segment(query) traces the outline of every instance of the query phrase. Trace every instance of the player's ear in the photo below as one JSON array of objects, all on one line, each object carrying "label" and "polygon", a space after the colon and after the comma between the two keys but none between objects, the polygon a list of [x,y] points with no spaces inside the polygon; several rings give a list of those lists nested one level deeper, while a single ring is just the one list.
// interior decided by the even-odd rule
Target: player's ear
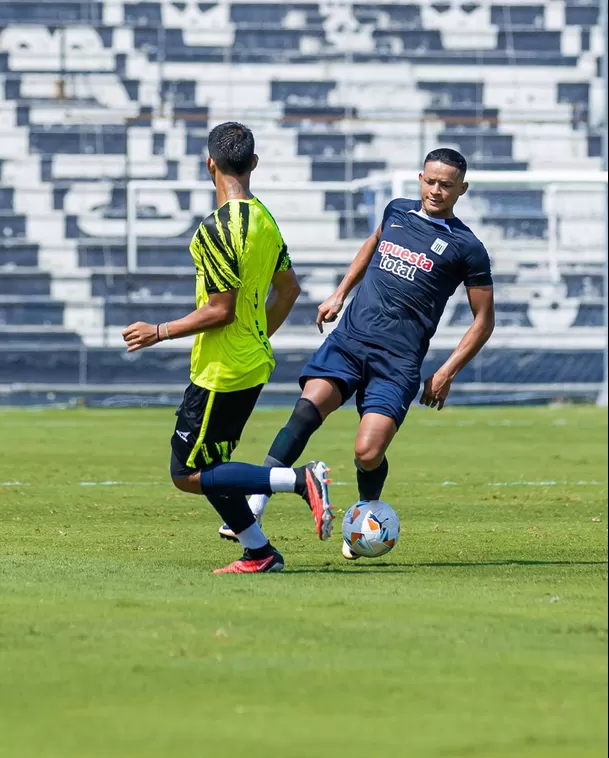
[{"label": "player's ear", "polygon": [[251,171],[255,170],[258,164],[259,160],[259,156],[256,154],[254,154],[252,160]]},{"label": "player's ear", "polygon": [[206,166],[209,173],[215,185],[215,177],[217,168],[215,163],[213,159],[208,156],[206,160]]},{"label": "player's ear", "polygon": [[464,181],[461,185],[459,192],[459,195],[462,196],[467,192],[469,187],[469,183]]}]

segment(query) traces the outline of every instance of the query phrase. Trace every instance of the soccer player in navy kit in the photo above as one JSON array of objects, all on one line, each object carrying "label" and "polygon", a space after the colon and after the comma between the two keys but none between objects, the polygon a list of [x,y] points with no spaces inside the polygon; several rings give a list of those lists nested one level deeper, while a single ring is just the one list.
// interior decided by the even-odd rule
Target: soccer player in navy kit
[{"label": "soccer player in navy kit", "polygon": [[[389,470],[385,453],[420,389],[422,363],[447,302],[459,285],[464,282],[474,321],[446,363],[425,381],[420,403],[441,410],[445,403],[455,376],[469,363],[489,339],[494,327],[494,304],[490,260],[482,243],[453,213],[454,206],[468,188],[465,178],[468,163],[460,153],[450,149],[437,149],[427,155],[420,178],[421,200],[395,199],[387,205],[380,226],[363,245],[334,294],[318,307],[317,327],[323,332],[323,323],[335,321],[353,287],[360,285],[343,318],[303,369],[300,379],[302,393],[286,426],[277,434],[264,464],[270,466],[290,466],[299,458],[312,434],[320,427],[326,417],[354,395],[361,419],[355,441],[355,462],[360,500],[379,500]],[[249,500],[254,515],[260,520],[269,497],[257,495]],[[356,557],[344,543],[343,554],[348,560]],[[220,535],[230,539],[232,535],[226,525],[220,529]]]}]

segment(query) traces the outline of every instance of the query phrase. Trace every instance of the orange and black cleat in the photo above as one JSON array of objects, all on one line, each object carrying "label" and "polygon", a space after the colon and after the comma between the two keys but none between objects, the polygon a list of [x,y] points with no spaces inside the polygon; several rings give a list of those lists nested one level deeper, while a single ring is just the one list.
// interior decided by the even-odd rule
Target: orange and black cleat
[{"label": "orange and black cleat", "polygon": [[247,549],[245,549],[243,556],[239,559],[224,567],[213,571],[214,574],[225,574],[234,573],[238,574],[261,573],[276,573],[284,570],[284,560],[282,555],[273,547],[269,545],[269,550],[268,554],[262,557],[253,557],[252,553]]}]

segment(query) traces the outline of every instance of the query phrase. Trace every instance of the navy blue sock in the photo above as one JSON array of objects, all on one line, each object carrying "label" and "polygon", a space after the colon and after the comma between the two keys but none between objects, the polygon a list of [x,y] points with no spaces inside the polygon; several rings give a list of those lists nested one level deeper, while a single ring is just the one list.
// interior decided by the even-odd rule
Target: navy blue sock
[{"label": "navy blue sock", "polygon": [[280,430],[272,444],[265,462],[266,465],[271,465],[287,467],[292,466],[304,451],[311,436],[322,424],[322,418],[316,406],[308,399],[300,398],[297,402],[293,411],[285,427]]},{"label": "navy blue sock", "polygon": [[355,460],[357,472],[357,482],[360,500],[379,500],[388,474],[388,462],[386,456],[377,469],[371,471],[367,471],[361,468]]},{"label": "navy blue sock", "polygon": [[270,474],[271,468],[238,462],[216,464],[201,470],[200,479],[202,493],[206,495],[238,495],[245,496],[255,494],[271,495],[273,492],[270,486]]}]

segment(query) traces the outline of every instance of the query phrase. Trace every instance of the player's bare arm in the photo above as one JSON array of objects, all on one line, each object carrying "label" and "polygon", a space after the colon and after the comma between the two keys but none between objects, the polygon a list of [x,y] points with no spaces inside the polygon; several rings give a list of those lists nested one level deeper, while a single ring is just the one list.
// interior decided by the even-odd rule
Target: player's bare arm
[{"label": "player's bare arm", "polygon": [[234,321],[238,289],[232,289],[225,292],[214,293],[210,295],[207,303],[200,308],[193,311],[183,318],[162,324],[156,325],[143,322],[137,322],[127,327],[122,333],[123,339],[127,344],[128,352],[134,352],[143,348],[152,346],[167,339],[174,339],[198,334],[216,328],[227,326]]},{"label": "player's bare arm", "polygon": [[291,268],[287,270],[275,273],[271,282],[271,288],[266,302],[267,334],[270,337],[282,326],[296,301],[301,293],[301,289],[296,275]]},{"label": "player's bare arm", "polygon": [[474,320],[457,347],[443,366],[424,382],[424,390],[421,397],[420,403],[441,410],[444,406],[454,380],[458,373],[476,356],[492,335],[495,323],[493,286],[467,287],[467,294],[471,310],[474,316]]},{"label": "player's bare arm", "polygon": [[375,252],[381,236],[381,229],[380,224],[375,232],[365,241],[350,266],[345,276],[333,294],[318,307],[317,324],[319,331],[323,334],[323,324],[335,321],[343,306],[346,299],[355,286],[361,281]]}]

